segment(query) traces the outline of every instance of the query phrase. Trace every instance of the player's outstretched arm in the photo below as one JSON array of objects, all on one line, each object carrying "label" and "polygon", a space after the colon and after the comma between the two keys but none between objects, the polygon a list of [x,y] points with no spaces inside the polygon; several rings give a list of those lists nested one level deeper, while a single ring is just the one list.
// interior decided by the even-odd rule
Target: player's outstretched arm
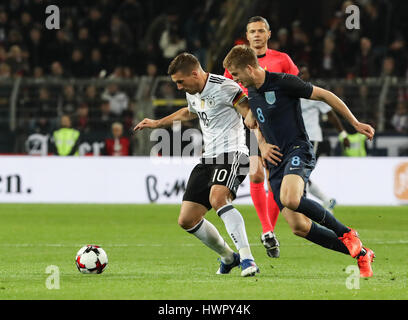
[{"label": "player's outstretched arm", "polygon": [[159,128],[168,127],[172,125],[174,121],[188,121],[197,118],[196,114],[189,111],[187,107],[183,107],[185,108],[180,109],[172,114],[161,119],[155,120],[150,119],[146,118],[136,125],[133,130],[136,131],[141,130],[145,128]]},{"label": "player's outstretched arm", "polygon": [[355,117],[350,110],[344,103],[341,99],[331,92],[322,88],[313,85],[313,90],[310,99],[315,100],[322,101],[326,103],[332,107],[336,111],[342,115],[356,130],[358,132],[365,135],[370,140],[372,140],[374,135],[375,131],[370,125],[363,123],[359,122]]}]

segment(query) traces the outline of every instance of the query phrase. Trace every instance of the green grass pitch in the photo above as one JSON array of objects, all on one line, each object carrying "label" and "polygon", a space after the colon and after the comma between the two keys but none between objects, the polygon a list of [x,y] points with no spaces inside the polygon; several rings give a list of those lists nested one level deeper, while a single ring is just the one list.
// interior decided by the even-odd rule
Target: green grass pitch
[{"label": "green grass pitch", "polygon": [[[259,240],[261,227],[253,206],[236,206],[244,216],[250,244],[261,273],[253,278],[240,278],[240,270],[236,268],[228,275],[218,277],[215,273],[218,267],[217,256],[193,236],[182,230],[177,224],[179,205],[33,205],[1,204],[0,209],[0,299],[136,299],[140,300],[183,299],[211,300],[228,299],[239,300],[268,299],[408,299],[407,281],[408,277],[408,207],[338,207],[335,212],[336,216],[347,225],[357,229],[364,244],[375,251],[376,259],[373,265],[374,278],[360,280],[358,289],[346,289],[347,267],[357,263],[351,257],[322,248],[293,235],[283,217],[279,217],[276,231],[281,243],[281,257],[277,259],[268,258]],[[83,275],[78,272],[74,263],[75,254],[80,247],[87,244],[97,244],[105,249],[109,258],[108,268],[101,275]],[[46,288],[46,268],[50,265],[58,266],[60,273],[60,290],[51,290]],[[213,222],[230,245],[234,249],[221,221],[212,210],[206,217]]]}]

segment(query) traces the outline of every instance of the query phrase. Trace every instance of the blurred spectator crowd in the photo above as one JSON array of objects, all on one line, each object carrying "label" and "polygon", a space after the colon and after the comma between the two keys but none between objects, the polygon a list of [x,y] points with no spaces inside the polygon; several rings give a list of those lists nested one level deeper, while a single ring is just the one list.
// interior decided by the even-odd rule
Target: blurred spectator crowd
[{"label": "blurred spectator crowd", "polygon": [[[367,0],[341,1],[329,1],[332,9],[328,15],[322,9],[320,1],[312,1],[309,6],[301,5],[300,1],[278,2],[261,1],[258,12],[265,12],[265,16],[269,17],[272,31],[272,36],[269,44],[270,48],[285,52],[290,55],[296,64],[307,64],[314,78],[352,78],[359,77],[363,78],[387,75],[399,77],[407,77],[408,67],[408,53],[406,44],[408,33],[408,22],[405,17],[408,6],[406,1]],[[348,29],[346,21],[354,11],[352,5],[357,5],[359,9],[358,16],[358,29]],[[291,4],[298,4],[298,8],[290,8],[297,14],[282,17],[278,13]],[[356,23],[357,18],[350,20]]]},{"label": "blurred spectator crowd", "polygon": [[[81,78],[98,77],[103,69],[109,74],[115,72],[119,77],[130,78],[135,75],[148,74],[166,74],[168,61],[182,51],[194,52],[204,61],[205,51],[217,17],[218,7],[225,1],[173,1],[168,6],[159,1],[124,0],[120,1],[108,0],[90,0],[86,1],[72,0],[8,0],[0,3],[0,77],[21,76],[40,77],[44,76]],[[60,30],[46,30],[45,23],[47,16],[45,10],[48,5],[57,5],[60,9]]]},{"label": "blurred spectator crowd", "polygon": [[[59,119],[63,114],[71,117],[73,126],[83,133],[95,133],[111,135],[111,123],[118,121],[122,124],[125,137],[130,135],[134,117],[136,85],[123,87],[120,80],[133,80],[135,76],[146,75],[151,78],[166,74],[169,61],[181,51],[190,51],[198,56],[205,65],[205,51],[212,31],[211,26],[215,23],[219,5],[224,1],[205,1],[195,2],[175,1],[165,6],[161,1],[113,0],[68,1],[60,0],[11,0],[6,2],[0,2],[0,82],[8,79],[25,78],[35,79],[34,85],[22,85],[19,91],[17,113],[17,133],[30,134],[34,133],[49,134],[59,126]],[[60,30],[48,30],[45,26],[47,5],[56,5],[60,10]],[[91,84],[79,85],[77,79],[104,78],[118,80],[104,87]],[[12,89],[5,86],[0,94],[0,108],[7,111]],[[8,114],[4,111],[2,128],[7,127]]]},{"label": "blurred spectator crowd", "polygon": [[[168,63],[180,52],[187,51],[196,55],[205,69],[211,42],[220,19],[225,13],[231,0],[196,0],[188,1],[176,0],[166,3],[162,1],[116,0],[9,0],[0,2],[0,85],[3,80],[28,77],[37,81],[35,86],[25,86],[19,94],[17,115],[18,121],[17,132],[48,134],[58,127],[60,117],[67,114],[71,117],[73,126],[83,133],[104,132],[106,136],[110,136],[112,123],[119,122],[123,124],[123,134],[129,137],[134,120],[136,107],[135,94],[130,87],[122,87],[114,82],[104,87],[91,84],[78,85],[73,82],[50,86],[50,81],[77,79],[100,78],[133,80],[136,76],[147,75],[151,78],[166,74]],[[258,1],[255,14],[260,14],[268,19],[272,28],[272,36],[269,44],[270,48],[288,53],[297,65],[304,64],[308,65],[313,78],[365,78],[386,76],[407,77],[408,57],[406,42],[408,27],[387,14],[397,15],[400,8],[386,1],[335,1],[330,15],[302,15],[304,1]],[[389,129],[402,133],[408,133],[407,89],[403,92],[396,92],[394,106],[387,111]],[[364,117],[375,122],[376,115],[368,111],[372,97],[368,87],[362,86],[353,103],[358,105]],[[360,6],[361,30],[346,30],[345,25],[345,8],[354,3]],[[60,7],[61,21],[59,30],[46,30],[45,25],[46,15],[45,8],[50,4]],[[175,89],[165,84],[158,90],[165,96],[176,97]],[[244,30],[237,35],[236,43],[245,42]],[[0,109],[9,105],[0,92]],[[337,87],[338,95],[347,99],[344,87]],[[287,13],[291,7],[299,7],[297,12],[291,15]],[[310,10],[314,10],[322,1],[315,1]],[[220,61],[214,72],[222,72]]]},{"label": "blurred spectator crowd", "polygon": [[[273,49],[287,53],[298,66],[307,65],[314,80],[319,79],[327,80],[327,87],[343,99],[360,120],[367,121],[377,128],[379,116],[378,108],[382,85],[369,85],[372,78],[383,79],[387,77],[406,85],[400,86],[390,86],[384,98],[384,106],[385,124],[382,130],[392,133],[408,134],[408,60],[407,40],[408,36],[408,2],[403,0],[388,1],[382,0],[328,1],[324,7],[322,1],[310,1],[307,6],[301,1],[259,1],[256,11],[268,18],[272,33],[268,46]],[[358,29],[347,29],[346,21],[355,10],[352,5],[358,6]],[[335,79],[360,79],[355,86],[336,83]],[[235,43],[246,43],[245,34],[241,33],[235,38]],[[356,24],[356,17],[352,20]],[[324,86],[323,80],[319,84]]]}]

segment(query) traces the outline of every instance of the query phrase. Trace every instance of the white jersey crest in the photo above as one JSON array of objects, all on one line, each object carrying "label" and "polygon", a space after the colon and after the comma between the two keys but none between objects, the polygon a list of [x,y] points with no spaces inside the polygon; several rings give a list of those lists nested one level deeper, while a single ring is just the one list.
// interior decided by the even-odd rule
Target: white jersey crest
[{"label": "white jersey crest", "polygon": [[244,125],[241,116],[234,106],[241,101],[245,96],[240,86],[230,79],[209,73],[203,92],[193,95],[186,93],[189,111],[197,114],[200,121],[200,126],[203,133],[204,147],[205,151],[203,157],[212,158],[224,153],[239,151],[248,154],[248,149],[246,145]]}]

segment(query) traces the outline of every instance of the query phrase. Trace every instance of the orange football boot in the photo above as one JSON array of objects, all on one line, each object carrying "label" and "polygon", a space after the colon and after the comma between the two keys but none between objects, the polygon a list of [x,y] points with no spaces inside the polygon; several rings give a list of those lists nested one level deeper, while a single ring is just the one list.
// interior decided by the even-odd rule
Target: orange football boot
[{"label": "orange football boot", "polygon": [[354,258],[359,254],[360,254],[362,248],[362,244],[360,240],[356,231],[352,229],[347,233],[343,233],[343,237],[339,237],[339,238],[347,248],[349,251],[350,255]]},{"label": "orange football boot", "polygon": [[371,265],[374,260],[375,256],[374,252],[371,249],[367,248],[363,248],[366,250],[366,254],[363,256],[358,257],[357,262],[358,260],[358,266],[360,270],[360,277],[372,277],[373,273]]}]

